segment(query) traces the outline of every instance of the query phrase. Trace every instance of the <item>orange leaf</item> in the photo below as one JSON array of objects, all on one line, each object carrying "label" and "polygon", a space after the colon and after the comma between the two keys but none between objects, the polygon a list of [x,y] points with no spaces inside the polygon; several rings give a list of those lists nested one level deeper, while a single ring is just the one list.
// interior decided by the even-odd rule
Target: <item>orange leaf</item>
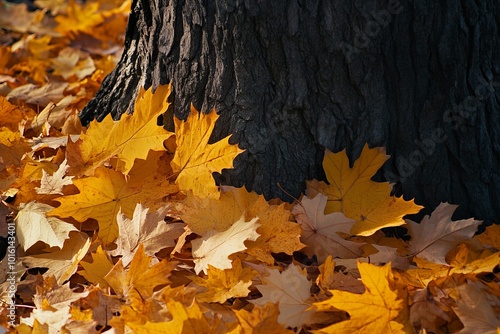
[{"label": "orange leaf", "polygon": [[379,148],[370,149],[365,145],[360,156],[351,169],[345,150],[336,154],[326,150],[323,165],[330,186],[318,181],[309,182],[309,187],[323,193],[329,197],[324,214],[335,212],[343,212],[345,216],[357,220],[351,230],[352,235],[368,236],[385,227],[399,226],[404,224],[402,217],[408,214],[417,213],[422,207],[414,204],[413,200],[409,201],[391,195],[392,186],[388,183],[378,183],[370,180],[389,157],[385,154],[385,149]]},{"label": "orange leaf", "polygon": [[367,263],[358,262],[358,268],[361,275],[361,279],[367,289],[364,294],[356,294],[339,290],[330,290],[333,296],[330,299],[313,304],[318,311],[346,310],[349,313],[350,319],[313,332],[320,333],[405,333],[405,324],[396,321],[399,315],[406,307],[404,300],[398,299],[398,292],[392,287],[394,278],[392,274],[390,264],[380,267],[375,266]]},{"label": "orange leaf", "polygon": [[171,165],[175,173],[179,173],[176,181],[181,190],[192,190],[194,195],[202,197],[219,198],[220,194],[213,178],[212,172],[220,172],[226,168],[233,168],[233,161],[237,155],[243,152],[238,146],[229,144],[229,136],[213,144],[208,144],[218,116],[214,109],[208,114],[199,113],[192,105],[191,112],[186,121],[182,121],[176,118],[174,118],[177,147],[174,158]]}]

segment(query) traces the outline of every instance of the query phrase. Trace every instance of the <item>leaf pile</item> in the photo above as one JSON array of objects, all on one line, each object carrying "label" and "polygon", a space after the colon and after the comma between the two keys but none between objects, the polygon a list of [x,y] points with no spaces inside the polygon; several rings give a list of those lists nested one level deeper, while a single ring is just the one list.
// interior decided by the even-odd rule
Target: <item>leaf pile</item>
[{"label": "leaf pile", "polygon": [[[365,148],[351,168],[345,152],[325,152],[324,167],[329,182],[309,180],[307,192],[294,205],[275,200],[269,201],[245,188],[217,187],[211,174],[233,166],[233,160],[242,150],[225,139],[213,144],[207,144],[218,117],[215,111],[204,115],[193,109],[185,122],[174,118],[175,134],[156,126],[156,118],[168,108],[169,85],[140,92],[132,115],[125,115],[116,123],[110,116],[83,129],[76,115],[96,91],[104,74],[111,69],[119,39],[113,36],[124,29],[129,3],[110,0],[86,1],[84,5],[74,1],[39,0],[34,3],[45,9],[28,13],[24,5],[0,5],[0,26],[9,31],[0,50],[0,191],[2,195],[0,235],[7,236],[7,223],[15,223],[17,236],[16,321],[12,330],[21,333],[97,332],[138,333],[408,333],[424,331],[430,333],[468,332],[496,333],[500,325],[500,297],[498,269],[500,262],[500,227],[490,225],[484,233],[474,236],[481,222],[473,219],[453,221],[451,217],[457,206],[444,203],[418,223],[402,218],[422,209],[414,203],[391,195],[392,185],[370,180],[388,158],[383,148]],[[0,325],[9,327],[7,260],[2,260],[0,274]],[[402,225],[409,233],[399,238],[386,236],[381,229]]]}]

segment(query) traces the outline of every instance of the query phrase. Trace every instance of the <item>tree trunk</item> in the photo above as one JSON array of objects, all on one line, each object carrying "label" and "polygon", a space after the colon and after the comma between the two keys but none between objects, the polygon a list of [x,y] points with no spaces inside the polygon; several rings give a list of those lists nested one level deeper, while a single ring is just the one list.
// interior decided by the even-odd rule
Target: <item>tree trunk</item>
[{"label": "tree trunk", "polygon": [[443,201],[460,204],[458,215],[500,222],[500,42],[499,38],[500,0],[473,0],[299,1],[225,0],[203,1],[134,0],[127,30],[124,54],[116,69],[105,79],[98,94],[81,113],[82,122],[87,123],[95,117],[100,120],[110,112],[116,119],[131,106],[140,86],[154,87],[171,81],[174,87],[173,107],[165,116],[166,127],[171,127],[172,111],[177,117],[186,118],[191,104],[205,112],[215,107],[221,116],[212,139],[233,134],[233,140],[247,151],[235,161],[235,170],[224,171],[217,179],[224,184],[246,186],[269,198],[278,197],[289,200],[305,190],[305,179],[324,178],[321,164],[325,147],[335,152],[346,148],[353,160],[358,156],[365,141],[372,146],[385,146],[392,157],[377,178],[397,182],[396,191],[431,209]]}]

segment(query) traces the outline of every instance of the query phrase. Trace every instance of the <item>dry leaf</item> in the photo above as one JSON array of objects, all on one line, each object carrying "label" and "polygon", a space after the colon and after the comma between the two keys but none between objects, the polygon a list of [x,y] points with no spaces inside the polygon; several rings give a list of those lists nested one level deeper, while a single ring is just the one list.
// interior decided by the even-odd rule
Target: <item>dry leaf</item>
[{"label": "dry leaf", "polygon": [[364,294],[355,294],[348,292],[337,290],[330,290],[332,296],[330,299],[314,304],[315,308],[322,311],[343,310],[347,311],[350,315],[350,319],[330,326],[317,331],[315,333],[344,333],[348,334],[356,332],[363,333],[405,333],[405,324],[397,321],[397,319],[405,307],[404,301],[399,299],[397,291],[393,287],[393,277],[390,264],[380,267],[365,263],[358,262],[358,267],[361,274],[361,279],[367,289]]},{"label": "dry leaf", "polygon": [[247,240],[255,240],[260,236],[256,231],[259,225],[257,222],[258,218],[254,218],[247,223],[243,216],[237,221],[226,231],[220,232],[212,230],[206,233],[202,238],[193,240],[191,243],[193,248],[192,252],[194,259],[196,275],[203,271],[206,275],[209,264],[218,269],[227,269],[231,268],[231,261],[227,258],[230,255],[246,249],[244,242]]},{"label": "dry leaf", "polygon": [[327,201],[327,197],[320,193],[313,198],[303,197],[300,204],[294,205],[292,212],[295,216],[302,229],[301,241],[308,246],[308,255],[316,254],[320,263],[324,262],[329,255],[342,258],[357,258],[363,254],[362,248],[363,244],[345,240],[338,232],[349,235],[351,228],[355,221],[346,217],[342,212],[335,212],[325,215],[324,212]]},{"label": "dry leaf", "polygon": [[409,233],[412,237],[409,250],[410,254],[440,264],[446,264],[445,257],[448,252],[462,242],[469,239],[473,236],[481,222],[471,219],[456,221],[451,221],[451,216],[458,206],[445,203],[441,203],[430,216],[425,216],[419,224],[407,219]]},{"label": "dry leaf", "polygon": [[180,223],[167,224],[164,219],[168,210],[168,206],[163,206],[156,211],[148,214],[149,209],[144,207],[140,204],[136,204],[132,219],[129,219],[119,211],[117,218],[119,230],[118,238],[116,242],[118,247],[109,254],[116,256],[120,255],[124,266],[128,265],[133,257],[139,245],[143,244],[146,255],[152,256],[157,252],[164,248],[175,246],[175,241],[184,231],[184,224]]},{"label": "dry leaf", "polygon": [[276,269],[268,269],[269,276],[262,277],[262,285],[255,285],[261,293],[263,297],[250,302],[259,305],[264,305],[269,302],[276,304],[279,303],[279,307],[280,313],[278,317],[278,322],[292,328],[314,323],[314,311],[308,310],[311,306],[313,301],[310,295],[311,283],[297,265],[290,264],[286,270],[281,273]]},{"label": "dry leaf", "polygon": [[51,175],[49,175],[44,169],[41,181],[41,185],[35,189],[38,194],[63,194],[62,190],[65,185],[71,185],[73,176],[65,176],[68,168],[69,168],[65,159],[59,166],[58,170]]},{"label": "dry leaf", "polygon": [[360,156],[351,169],[346,151],[335,153],[326,150],[323,165],[329,184],[315,181],[307,183],[311,193],[318,191],[328,196],[328,201],[326,206],[325,213],[342,212],[349,218],[357,220],[350,232],[355,235],[368,236],[385,227],[399,226],[404,224],[402,217],[408,214],[417,213],[422,207],[414,204],[413,200],[409,201],[390,195],[393,187],[388,183],[379,183],[370,180],[389,157],[385,154],[385,149],[379,148],[369,149],[366,144]]},{"label": "dry leaf", "polygon": [[224,303],[227,299],[239,297],[245,297],[249,294],[250,290],[248,289],[252,283],[252,279],[256,276],[257,272],[249,268],[243,268],[240,260],[238,258],[234,260],[230,269],[221,270],[209,265],[208,270],[208,276],[206,279],[195,276],[188,276],[192,281],[198,285],[205,288],[205,291],[196,295],[196,300],[199,302]]},{"label": "dry leaf", "polygon": [[16,217],[17,231],[16,230],[19,243],[24,250],[26,250],[40,240],[50,246],[54,246],[62,248],[65,240],[69,238],[69,233],[72,231],[79,231],[72,225],[54,217],[47,217],[45,214],[54,208],[44,203],[31,202],[22,206]]},{"label": "dry leaf", "polygon": [[199,113],[194,107],[191,107],[191,112],[186,121],[182,121],[174,117],[177,148],[173,159],[171,165],[175,173],[179,173],[177,177],[177,183],[182,190],[192,190],[194,195],[201,197],[219,198],[220,195],[212,175],[213,172],[220,172],[225,168],[232,168],[235,157],[243,151],[239,149],[237,145],[229,145],[229,136],[214,144],[208,144],[211,135],[218,116],[214,109],[208,114]]}]

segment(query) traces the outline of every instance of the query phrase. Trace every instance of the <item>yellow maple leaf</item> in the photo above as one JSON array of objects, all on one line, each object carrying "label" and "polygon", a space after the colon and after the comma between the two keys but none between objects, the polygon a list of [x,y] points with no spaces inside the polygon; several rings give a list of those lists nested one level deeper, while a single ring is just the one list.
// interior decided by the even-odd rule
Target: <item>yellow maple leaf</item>
[{"label": "yellow maple leaf", "polygon": [[92,121],[86,133],[81,135],[78,141],[74,144],[69,140],[67,148],[67,157],[70,168],[69,173],[76,176],[83,175],[90,175],[104,162],[115,156],[119,159],[115,169],[128,174],[133,165],[136,158],[145,159],[149,150],[166,151],[162,142],[174,134],[157,125],[157,117],[165,111],[169,104],[166,99],[170,93],[170,85],[158,86],[154,94],[151,89],[145,91],[141,89],[136,100],[133,115],[124,114],[118,122],[113,121],[112,116],[108,115],[102,122]]},{"label": "yellow maple leaf", "polygon": [[168,275],[170,277],[171,272],[175,267],[176,263],[163,260],[151,266],[152,257],[148,256],[144,251],[144,247],[141,243],[127,270],[123,266],[121,260],[117,262],[104,279],[114,291],[118,295],[125,298],[130,301],[137,300],[141,301],[152,296],[154,289],[158,286],[169,283]]},{"label": "yellow maple leaf", "polygon": [[366,263],[358,262],[358,268],[361,275],[361,279],[367,290],[362,294],[356,294],[339,290],[330,290],[332,296],[330,299],[313,304],[315,308],[320,311],[344,310],[348,312],[350,316],[349,320],[338,323],[314,332],[315,333],[400,333],[405,333],[404,328],[406,324],[397,321],[399,314],[403,311],[406,306],[404,301],[398,298],[398,292],[392,287],[394,278],[392,274],[390,264],[380,267]]},{"label": "yellow maple leaf", "polygon": [[388,158],[383,148],[369,148],[365,145],[360,156],[351,169],[345,150],[335,154],[326,150],[323,165],[329,184],[313,181],[308,183],[310,189],[318,191],[328,196],[328,200],[325,210],[325,214],[336,212],[343,212],[345,216],[357,220],[351,229],[352,234],[363,236],[368,236],[385,227],[399,226],[405,223],[402,217],[408,214],[417,213],[422,207],[415,204],[413,200],[409,201],[391,195],[392,186],[388,182],[380,183],[370,180]]},{"label": "yellow maple leaf", "polygon": [[141,334],[148,334],[152,333],[163,334],[175,334],[198,333],[214,333],[209,321],[203,314],[199,305],[194,301],[192,305],[187,306],[175,300],[171,300],[166,303],[168,310],[173,316],[171,321],[159,322],[152,322],[148,321],[143,324],[132,321],[126,321],[127,326],[131,328],[134,333]]},{"label": "yellow maple leaf", "polygon": [[279,334],[291,334],[295,332],[286,329],[284,325],[283,325],[278,322],[279,308],[277,304],[267,303],[263,306],[255,305],[251,312],[244,309],[238,310],[233,310],[238,320],[239,325],[227,334],[264,334],[268,333]]},{"label": "yellow maple leaf", "polygon": [[95,253],[91,254],[93,261],[92,263],[87,262],[83,261],[79,264],[85,269],[77,272],[84,277],[90,282],[95,284],[99,284],[101,288],[105,289],[109,286],[104,277],[110,272],[113,267],[113,264],[110,259],[106,252],[103,250],[101,245],[99,245]]},{"label": "yellow maple leaf", "polygon": [[283,252],[290,255],[304,247],[300,241],[301,229],[299,225],[294,222],[290,221],[290,212],[282,205],[269,205],[264,197],[253,192],[248,192],[244,187],[238,188],[223,186],[219,199],[207,198],[200,198],[189,193],[184,202],[185,206],[182,210],[180,216],[188,225],[193,232],[203,236],[210,230],[222,231],[226,230],[243,215],[247,221],[255,217],[259,218],[260,227],[256,230],[261,236],[255,241],[247,241],[248,248],[247,253],[268,264],[272,265],[275,261],[271,254]]},{"label": "yellow maple leaf", "polygon": [[87,32],[92,34],[92,28],[103,22],[103,16],[98,10],[99,6],[99,2],[89,2],[81,5],[74,0],[70,0],[66,11],[66,15],[59,15],[55,17],[55,19],[59,25],[55,30],[65,35],[70,35],[75,32]]},{"label": "yellow maple leaf", "polygon": [[500,225],[494,224],[489,226],[488,226],[484,232],[476,236],[475,238],[482,242],[482,243],[490,245],[494,247],[495,248],[500,250]]},{"label": "yellow maple leaf", "polygon": [[191,112],[185,122],[174,117],[177,148],[171,164],[175,173],[179,173],[176,181],[181,190],[192,190],[194,195],[202,197],[219,198],[220,194],[213,178],[212,172],[220,172],[226,168],[233,168],[233,161],[237,155],[243,152],[238,146],[229,144],[229,136],[213,144],[208,144],[218,116],[214,109],[208,114],[199,113],[192,105]]},{"label": "yellow maple leaf", "polygon": [[240,259],[238,258],[234,260],[230,269],[221,270],[209,265],[208,270],[208,276],[206,279],[195,276],[188,276],[192,281],[207,290],[196,295],[196,300],[199,302],[207,302],[224,303],[227,299],[237,297],[245,297],[249,294],[250,290],[248,289],[252,283],[252,279],[256,276],[257,272],[250,268],[243,268]]},{"label": "yellow maple leaf", "polygon": [[[155,161],[149,161],[150,168],[142,171],[138,168],[131,171],[127,179],[122,173],[103,167],[96,169],[95,176],[74,180],[74,185],[80,190],[80,194],[60,197],[56,199],[62,205],[48,213],[52,216],[71,217],[82,223],[91,217],[99,222],[99,236],[105,245],[114,241],[118,236],[117,215],[119,211],[131,218],[137,203],[142,203],[154,211],[164,204],[163,200],[164,196],[177,192],[177,187],[169,183],[161,168],[155,168]],[[162,188],[162,192],[157,191]]]}]

